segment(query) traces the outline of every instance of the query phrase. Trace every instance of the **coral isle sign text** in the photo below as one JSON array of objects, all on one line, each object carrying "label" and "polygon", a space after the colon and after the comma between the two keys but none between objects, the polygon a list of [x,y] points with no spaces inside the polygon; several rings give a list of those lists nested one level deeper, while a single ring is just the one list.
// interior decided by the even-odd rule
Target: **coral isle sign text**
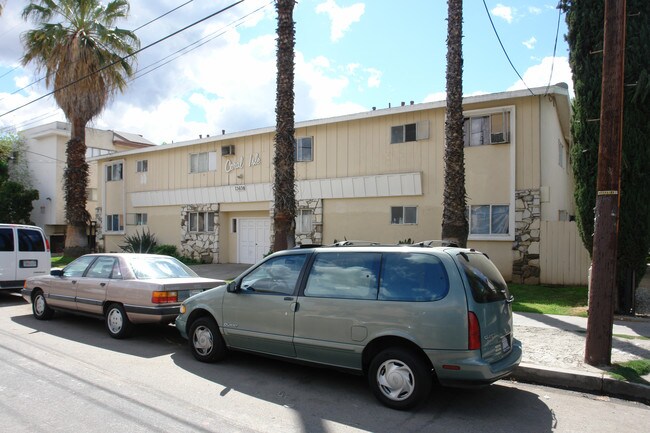
[{"label": "coral isle sign text", "polygon": [[[227,174],[235,170],[242,169],[244,168],[245,159],[243,155],[240,159],[236,160],[229,160],[231,159],[226,160],[224,169]],[[249,163],[249,167],[253,167],[261,164],[262,162],[261,158],[258,152],[250,156]]]}]

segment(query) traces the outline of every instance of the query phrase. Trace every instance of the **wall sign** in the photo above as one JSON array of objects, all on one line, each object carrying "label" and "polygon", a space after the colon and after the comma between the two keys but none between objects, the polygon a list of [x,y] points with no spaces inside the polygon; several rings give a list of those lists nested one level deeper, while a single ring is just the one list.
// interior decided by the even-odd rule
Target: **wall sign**
[{"label": "wall sign", "polygon": [[[239,160],[229,160],[231,159],[226,160],[224,169],[227,174],[235,170],[242,169],[244,168],[244,163],[245,159],[243,155]],[[254,153],[256,154],[251,154],[249,161],[249,166],[252,167],[262,164],[262,160],[259,153]]]}]

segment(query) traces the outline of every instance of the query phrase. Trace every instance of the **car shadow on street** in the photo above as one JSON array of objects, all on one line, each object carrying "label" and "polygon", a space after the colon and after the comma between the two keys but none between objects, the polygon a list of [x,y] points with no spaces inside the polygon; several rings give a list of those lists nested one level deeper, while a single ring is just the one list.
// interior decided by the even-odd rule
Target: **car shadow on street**
[{"label": "car shadow on street", "polygon": [[[317,433],[329,431],[327,423],[335,422],[357,429],[376,432],[447,431],[490,431],[493,426],[499,431],[522,431],[551,432],[556,422],[552,411],[536,394],[508,386],[508,382],[500,382],[484,388],[473,390],[447,389],[435,388],[427,402],[414,410],[402,412],[386,408],[375,399],[364,377],[333,370],[304,365],[238,352],[230,352],[226,360],[215,364],[208,364],[195,361],[188,348],[171,355],[177,366],[222,388],[219,394],[223,400],[221,404],[228,405],[230,393],[239,393],[289,408],[300,417],[303,431]],[[211,400],[211,405],[220,403]]]},{"label": "car shadow on street", "polygon": [[26,304],[25,315],[14,315],[11,320],[20,325],[32,329],[36,332],[41,332],[61,338],[108,350],[144,358],[153,358],[171,354],[181,347],[184,341],[174,326],[170,325],[136,325],[132,336],[126,339],[115,339],[109,336],[105,328],[104,321],[96,318],[58,312],[49,320],[37,320],[31,313],[31,306]]},{"label": "car shadow on street", "polygon": [[18,305],[27,303],[22,297],[19,292],[4,291],[0,291],[0,308],[5,307]]}]

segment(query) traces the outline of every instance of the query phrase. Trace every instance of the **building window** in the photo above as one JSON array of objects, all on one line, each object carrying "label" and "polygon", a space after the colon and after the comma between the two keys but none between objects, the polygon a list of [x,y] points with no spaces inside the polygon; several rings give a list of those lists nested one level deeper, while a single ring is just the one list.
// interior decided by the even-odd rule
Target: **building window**
[{"label": "building window", "polygon": [[135,216],[135,225],[147,225],[147,222],[148,218],[147,213],[136,213]]},{"label": "building window", "polygon": [[391,127],[391,144],[417,141],[418,140],[428,139],[428,121],[422,121],[420,122],[396,126]]},{"label": "building window", "polygon": [[190,154],[190,173],[197,173],[211,171],[216,171],[216,152],[203,152],[201,153]]},{"label": "building window", "polygon": [[188,214],[189,230],[191,232],[213,232],[215,228],[215,212],[191,212]]},{"label": "building window", "polygon": [[476,146],[490,144],[505,143],[509,142],[510,136],[510,111],[503,111],[481,116],[474,116],[465,118],[464,125],[464,143],[465,147],[472,146]]},{"label": "building window", "polygon": [[412,207],[407,206],[403,207],[391,207],[391,224],[417,224],[417,207],[411,206]]},{"label": "building window", "polygon": [[296,139],[295,149],[294,156],[296,162],[307,161],[313,161],[313,137],[302,137]]},{"label": "building window", "polygon": [[296,216],[296,228],[295,230],[297,234],[308,234],[312,233],[313,229],[313,209],[299,209]]},{"label": "building window", "polygon": [[470,215],[469,222],[469,233],[472,235],[484,235],[505,234],[509,234],[509,205],[469,205],[469,211]]},{"label": "building window", "polygon": [[106,181],[119,181],[123,179],[123,162],[116,163],[110,164],[106,166]]},{"label": "building window", "polygon": [[85,155],[87,159],[88,158],[97,156],[101,156],[115,153],[116,151],[112,150],[96,148],[92,147],[87,147]]},{"label": "building window", "polygon": [[136,172],[148,172],[148,160],[138,160],[136,163]]},{"label": "building window", "polygon": [[118,214],[111,214],[106,216],[106,223],[105,232],[115,232],[124,230],[123,219],[122,215]]},{"label": "building window", "polygon": [[92,201],[97,201],[98,199],[98,193],[97,188],[86,188],[87,200]]}]

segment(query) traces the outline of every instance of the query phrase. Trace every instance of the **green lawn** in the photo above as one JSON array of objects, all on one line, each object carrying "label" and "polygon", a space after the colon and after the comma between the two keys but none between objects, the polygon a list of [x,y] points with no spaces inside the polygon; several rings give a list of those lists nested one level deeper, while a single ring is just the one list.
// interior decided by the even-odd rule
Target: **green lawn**
[{"label": "green lawn", "polygon": [[63,267],[69,263],[74,260],[74,258],[63,256],[52,256],[51,259],[51,267]]},{"label": "green lawn", "polygon": [[570,315],[587,317],[587,308],[588,292],[587,287],[559,287],[537,286],[517,284],[509,284],[509,289],[514,296],[513,311],[520,312],[529,312],[545,314]]}]

